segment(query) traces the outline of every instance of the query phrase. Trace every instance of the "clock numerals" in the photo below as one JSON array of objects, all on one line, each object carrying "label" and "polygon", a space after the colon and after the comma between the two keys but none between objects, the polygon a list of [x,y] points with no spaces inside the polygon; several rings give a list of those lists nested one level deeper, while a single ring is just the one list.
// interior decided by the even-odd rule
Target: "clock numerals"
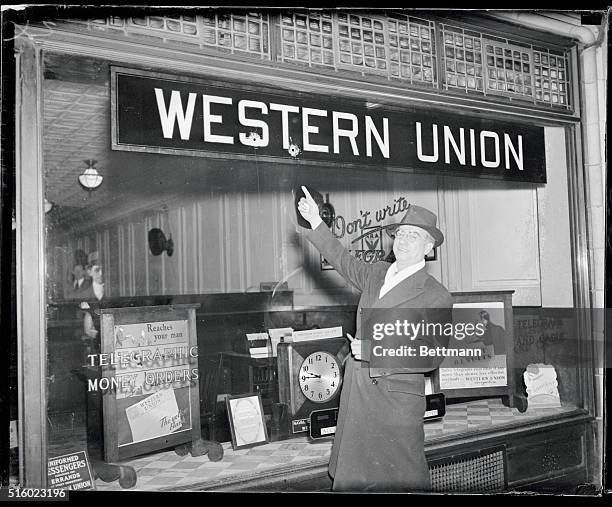
[{"label": "clock numerals", "polygon": [[301,391],[307,398],[317,403],[325,403],[334,397],[337,393],[340,385],[339,378],[339,365],[335,356],[327,352],[314,352],[305,358],[300,368],[300,374],[298,379]]}]

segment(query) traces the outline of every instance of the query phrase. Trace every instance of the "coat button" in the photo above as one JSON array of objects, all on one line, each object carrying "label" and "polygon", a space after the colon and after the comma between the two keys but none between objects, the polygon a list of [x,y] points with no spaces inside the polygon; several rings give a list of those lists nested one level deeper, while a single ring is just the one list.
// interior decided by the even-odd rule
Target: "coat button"
[{"label": "coat button", "polygon": [[378,382],[378,380],[374,378],[373,380],[372,378],[372,384],[376,385]]}]

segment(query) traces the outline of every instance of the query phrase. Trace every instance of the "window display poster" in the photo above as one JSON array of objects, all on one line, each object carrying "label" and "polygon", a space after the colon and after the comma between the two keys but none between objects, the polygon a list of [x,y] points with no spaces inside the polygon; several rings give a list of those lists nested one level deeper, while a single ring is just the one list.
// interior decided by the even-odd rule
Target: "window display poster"
[{"label": "window display poster", "polygon": [[114,352],[111,356],[114,396],[114,423],[118,449],[193,429],[192,390],[197,383],[199,375],[197,364],[197,347],[190,338],[188,319],[158,320],[151,319],[143,322],[113,322],[111,338]]},{"label": "window display poster", "polygon": [[478,358],[473,356],[461,357],[446,357],[440,367],[440,389],[463,389],[497,387],[503,387],[508,385],[508,379],[506,349],[506,332],[503,326],[504,320],[504,302],[475,302],[473,303],[455,303],[452,309],[460,309],[460,319],[465,322],[471,322],[484,326],[484,334],[470,338],[470,343],[466,342],[467,338],[460,340],[454,337],[450,338],[448,348],[476,348],[481,350],[481,354]]}]

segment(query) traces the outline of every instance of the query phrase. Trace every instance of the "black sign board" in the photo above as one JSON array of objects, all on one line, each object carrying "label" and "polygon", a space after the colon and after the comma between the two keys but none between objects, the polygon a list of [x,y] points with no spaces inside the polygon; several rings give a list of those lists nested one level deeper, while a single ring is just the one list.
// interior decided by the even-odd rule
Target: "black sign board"
[{"label": "black sign board", "polygon": [[116,150],[136,151],[222,158],[227,157],[248,159],[256,155],[271,160],[298,160],[303,164],[336,164],[354,166],[370,166],[375,170],[398,168],[460,176],[489,177],[540,183],[546,183],[544,137],[544,128],[410,106],[399,108],[374,105],[366,101],[267,87],[262,87],[211,77],[191,77],[115,67],[111,67],[112,119],[112,148]]}]

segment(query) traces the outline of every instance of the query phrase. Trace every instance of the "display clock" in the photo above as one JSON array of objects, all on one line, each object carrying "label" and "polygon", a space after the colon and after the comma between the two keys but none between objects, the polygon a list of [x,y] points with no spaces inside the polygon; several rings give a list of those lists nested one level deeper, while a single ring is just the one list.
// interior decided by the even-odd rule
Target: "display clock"
[{"label": "display clock", "polygon": [[290,433],[299,433],[308,431],[308,422],[312,411],[325,409],[339,406],[339,396],[342,384],[344,359],[350,350],[347,339],[340,337],[278,344],[279,401],[287,407]]}]

